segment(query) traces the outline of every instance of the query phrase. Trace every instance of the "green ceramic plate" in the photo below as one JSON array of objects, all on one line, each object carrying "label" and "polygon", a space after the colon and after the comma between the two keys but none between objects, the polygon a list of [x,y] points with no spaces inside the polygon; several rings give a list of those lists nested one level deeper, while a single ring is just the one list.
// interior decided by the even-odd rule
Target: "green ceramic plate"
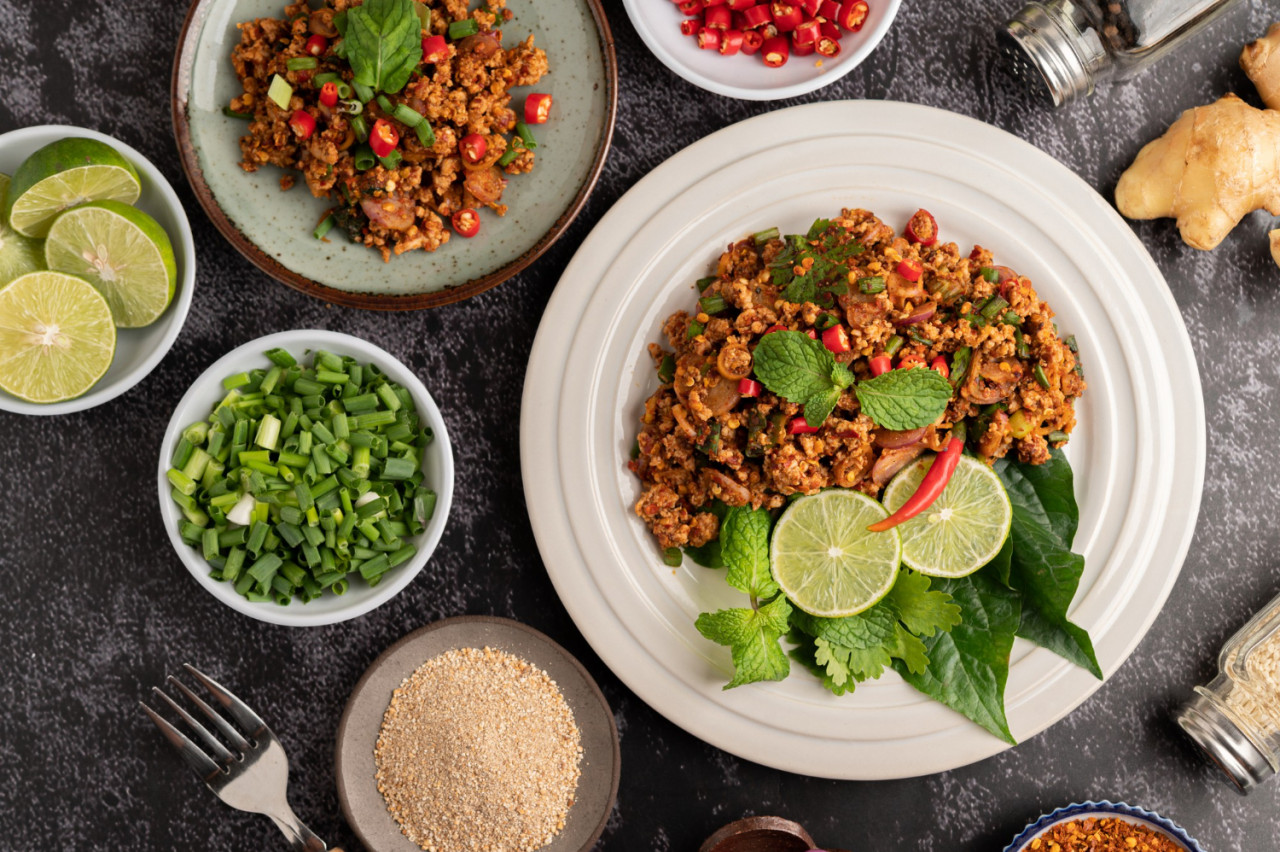
[{"label": "green ceramic plate", "polygon": [[[245,123],[221,113],[240,88],[229,57],[239,38],[235,23],[259,17],[282,17],[285,0],[194,0],[184,24],[172,80],[172,109],[179,150],[190,182],[207,214],[233,245],[262,270],[290,286],[339,304],[372,309],[395,310],[435,306],[468,298],[517,274],[549,247],[574,219],[594,185],[608,150],[615,117],[617,73],[612,37],[598,0],[509,0],[514,17],[504,28],[508,46],[531,32],[548,55],[551,71],[535,88],[554,96],[552,121],[535,129],[540,146],[537,164],[532,173],[513,177],[502,201],[510,206],[505,217],[485,215],[483,233],[470,240],[454,239],[434,253],[414,251],[383,262],[378,252],[349,242],[335,229],[328,242],[316,241],[311,235],[328,202],[312,197],[302,182],[285,193],[279,189],[280,170],[268,167],[251,174],[241,171],[239,143]],[[527,89],[516,89],[513,104],[517,110]]]}]

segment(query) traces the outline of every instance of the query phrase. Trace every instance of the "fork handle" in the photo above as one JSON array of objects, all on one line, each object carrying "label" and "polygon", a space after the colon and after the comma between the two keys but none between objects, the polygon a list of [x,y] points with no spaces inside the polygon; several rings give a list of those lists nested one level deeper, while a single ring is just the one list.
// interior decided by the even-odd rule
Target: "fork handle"
[{"label": "fork handle", "polygon": [[[267,814],[287,838],[294,852],[327,852],[326,844],[293,814],[291,809],[286,808],[285,813],[279,815],[273,814]],[[331,852],[342,852],[336,849]]]}]

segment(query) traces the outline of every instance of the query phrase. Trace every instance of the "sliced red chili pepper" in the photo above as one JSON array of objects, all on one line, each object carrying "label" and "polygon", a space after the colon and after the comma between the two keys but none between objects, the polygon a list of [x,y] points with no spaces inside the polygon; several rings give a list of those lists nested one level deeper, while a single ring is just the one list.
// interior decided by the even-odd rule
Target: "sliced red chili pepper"
[{"label": "sliced red chili pepper", "polygon": [[680,11],[685,15],[689,17],[701,17],[704,8],[700,0],[682,0],[677,5]]},{"label": "sliced red chili pepper", "polygon": [[982,256],[982,247],[975,245],[971,251],[968,259],[976,261]]},{"label": "sliced red chili pepper", "polygon": [[913,351],[909,351],[904,353],[899,357],[897,369],[911,369],[925,366],[925,361],[921,355]]},{"label": "sliced red chili pepper", "polygon": [[829,38],[835,41],[839,41],[843,34],[837,25],[830,20],[821,20],[820,31],[821,35]]},{"label": "sliced red chili pepper", "polygon": [[475,236],[480,228],[480,221],[478,212],[472,208],[464,208],[454,213],[451,217],[451,222],[454,229],[460,236],[467,238]]},{"label": "sliced red chili pepper", "polygon": [[930,507],[945,489],[957,466],[962,455],[965,442],[964,427],[962,423],[953,427],[949,443],[943,451],[938,454],[916,490],[898,510],[883,520],[867,527],[868,531],[879,532],[889,530],[901,523],[918,515]]},{"label": "sliced red chili pepper", "polygon": [[788,2],[780,2],[776,0],[771,5],[772,19],[780,32],[792,32],[803,20],[803,14],[801,8]]},{"label": "sliced red chili pepper", "polygon": [[864,0],[847,0],[841,7],[837,22],[846,32],[857,33],[864,25],[869,11],[868,3]]},{"label": "sliced red chili pepper", "polygon": [[391,123],[384,119],[377,119],[369,135],[369,144],[375,155],[379,157],[386,157],[395,149],[399,141],[399,133]]},{"label": "sliced red chili pepper", "polygon": [[788,423],[787,430],[788,434],[796,435],[797,434],[812,434],[818,432],[820,427],[815,427],[808,425],[807,421],[801,416],[797,416]]},{"label": "sliced red chili pepper", "polygon": [[779,331],[784,331],[788,330],[786,326],[780,324],[776,324],[769,327],[765,330],[764,334],[768,334]]},{"label": "sliced red chili pepper", "polygon": [[770,21],[759,27],[759,31],[766,41],[771,38],[779,36],[778,30],[775,24],[770,19]]},{"label": "sliced red chili pepper", "polygon": [[720,5],[711,7],[706,10],[704,21],[704,26],[708,28],[717,29],[727,29],[731,26],[732,12],[727,6]]},{"label": "sliced red chili pepper", "polygon": [[695,36],[701,24],[695,19],[687,19],[682,21],[680,27],[682,34],[686,36]]},{"label": "sliced red chili pepper", "polygon": [[809,42],[799,43],[794,40],[794,34],[793,32],[792,54],[799,57],[812,55],[816,51],[816,46],[814,42]]},{"label": "sliced red chili pepper", "polygon": [[732,55],[739,52],[743,43],[743,31],[736,29],[731,29],[723,31],[719,48],[720,55]]},{"label": "sliced red chili pepper", "polygon": [[758,381],[748,378],[742,378],[738,384],[738,392],[741,396],[748,397],[758,397],[763,391],[763,385]]},{"label": "sliced red chili pepper", "polygon": [[950,369],[944,357],[940,355],[934,358],[930,363],[930,368],[937,372],[945,378],[950,378]]},{"label": "sliced red chili pepper", "polygon": [[315,118],[309,113],[301,109],[294,112],[289,119],[289,124],[295,135],[301,140],[306,140],[313,134],[316,124]]},{"label": "sliced red chili pepper", "polygon": [[840,42],[825,35],[820,35],[815,45],[816,52],[827,58],[834,58],[840,55],[842,48]]},{"label": "sliced red chili pepper", "polygon": [[465,162],[473,165],[483,160],[487,152],[488,145],[487,140],[483,135],[473,133],[465,136],[459,141],[459,153]]},{"label": "sliced red chili pepper", "polygon": [[820,25],[818,21],[814,20],[807,20],[798,25],[793,33],[793,43],[797,45],[814,43],[818,37],[820,32]]},{"label": "sliced red chili pepper", "polygon": [[829,21],[834,21],[838,18],[840,6],[837,0],[822,0],[818,14],[822,17]]},{"label": "sliced red chili pepper", "polygon": [[306,41],[304,49],[311,55],[317,57],[321,56],[328,50],[328,40],[324,35],[314,34]]},{"label": "sliced red chili pepper", "polygon": [[936,221],[930,212],[922,208],[916,211],[907,223],[904,234],[908,241],[925,246],[933,246],[938,240],[938,229]]},{"label": "sliced red chili pepper", "polygon": [[787,39],[779,34],[771,37],[766,37],[761,49],[761,53],[764,62],[767,66],[776,68],[785,65],[789,57],[789,43]]},{"label": "sliced red chili pepper", "polygon": [[892,368],[892,362],[890,356],[886,354],[880,354],[869,359],[869,364],[870,370],[873,376],[878,376],[890,371]]},{"label": "sliced red chili pepper", "polygon": [[542,124],[547,122],[553,101],[552,95],[544,93],[532,93],[526,96],[524,107],[525,124]]},{"label": "sliced red chili pepper", "polygon": [[919,281],[923,273],[923,265],[918,259],[910,258],[906,258],[899,262],[896,268],[896,272],[904,278],[913,283]]},{"label": "sliced red chili pepper", "polygon": [[764,41],[764,37],[758,32],[754,30],[748,30],[743,33],[742,53],[746,55],[755,55],[760,49]]},{"label": "sliced red chili pepper", "polygon": [[771,22],[772,18],[769,5],[766,3],[756,5],[752,6],[743,11],[744,20],[748,27],[753,28],[762,26]]},{"label": "sliced red chili pepper", "polygon": [[446,39],[441,35],[429,35],[422,38],[423,61],[427,63],[438,64],[448,59],[449,51]]},{"label": "sliced red chili pepper", "polygon": [[848,352],[850,349],[850,342],[847,333],[842,325],[837,324],[825,330],[822,334],[822,341],[825,347],[830,351],[837,354]]},{"label": "sliced red chili pepper", "polygon": [[745,30],[748,28],[743,13],[735,10],[732,14],[731,29],[741,30]]},{"label": "sliced red chili pepper", "polygon": [[822,0],[800,0],[801,7],[806,15],[811,18],[818,16]]},{"label": "sliced red chili pepper", "polygon": [[1007,300],[1010,290],[1019,277],[1016,272],[1006,266],[996,266],[993,268],[997,271],[998,291],[999,295]]},{"label": "sliced red chili pepper", "polygon": [[697,36],[699,48],[706,50],[718,50],[720,42],[721,34],[722,30],[711,28],[704,26],[699,31]]},{"label": "sliced red chili pepper", "polygon": [[722,5],[726,4],[727,0],[702,0],[702,5],[704,9],[708,9],[714,6],[718,5]]},{"label": "sliced red chili pepper", "polygon": [[814,340],[818,340],[818,333],[813,329],[809,329],[804,332],[810,339]]},{"label": "sliced red chili pepper", "polygon": [[330,81],[323,84],[319,94],[319,99],[320,103],[327,107],[331,108],[336,106],[339,98],[337,85],[335,81]]},{"label": "sliced red chili pepper", "polygon": [[730,9],[741,12],[755,5],[756,0],[728,0],[728,5]]}]

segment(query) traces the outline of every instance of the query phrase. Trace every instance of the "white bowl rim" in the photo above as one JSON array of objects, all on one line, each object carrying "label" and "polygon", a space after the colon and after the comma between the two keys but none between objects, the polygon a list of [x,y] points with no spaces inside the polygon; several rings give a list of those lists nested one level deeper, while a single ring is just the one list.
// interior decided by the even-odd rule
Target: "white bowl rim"
[{"label": "white bowl rim", "polygon": [[[804,95],[829,85],[841,79],[861,64],[878,46],[897,16],[902,0],[884,0],[886,12],[878,24],[869,31],[865,41],[846,58],[806,80],[786,86],[764,89],[725,84],[697,72],[682,61],[652,32],[647,21],[642,19],[645,9],[643,0],[622,0],[630,21],[646,46],[668,69],[688,82],[715,94],[750,101],[774,101]],[[859,35],[865,30],[860,30],[854,35]]]},{"label": "white bowl rim", "polygon": [[[414,372],[393,355],[373,343],[346,333],[315,329],[302,329],[280,332],[253,339],[229,351],[201,373],[174,408],[161,445],[158,460],[158,482],[161,513],[169,540],[191,576],[220,602],[245,615],[266,623],[294,627],[320,626],[337,623],[364,615],[394,597],[416,577],[431,557],[441,538],[451,509],[454,480],[453,453],[445,422],[433,398]],[[178,535],[179,510],[169,497],[170,487],[166,475],[170,450],[187,424],[180,414],[195,403],[195,398],[205,386],[230,374],[231,365],[252,352],[263,353],[272,348],[297,348],[300,344],[311,350],[328,346],[345,348],[376,364],[383,372],[410,391],[423,421],[431,427],[445,461],[439,472],[436,509],[418,543],[418,553],[363,598],[337,610],[321,613],[307,612],[304,604],[286,606],[252,602],[237,594],[229,584],[210,579],[208,563]]]},{"label": "white bowl rim", "polygon": [[162,172],[142,153],[119,139],[92,129],[69,125],[47,124],[30,126],[0,134],[0,146],[13,142],[21,143],[49,136],[92,138],[110,145],[132,163],[160,195],[163,202],[171,210],[178,225],[178,234],[168,234],[181,258],[182,270],[174,300],[160,320],[169,324],[159,343],[140,364],[108,385],[97,384],[80,397],[47,404],[33,403],[0,391],[0,409],[14,413],[46,416],[72,413],[89,409],[107,402],[129,391],[150,374],[170,350],[185,324],[193,299],[196,276],[196,255],[193,234],[185,209],[172,186]]}]

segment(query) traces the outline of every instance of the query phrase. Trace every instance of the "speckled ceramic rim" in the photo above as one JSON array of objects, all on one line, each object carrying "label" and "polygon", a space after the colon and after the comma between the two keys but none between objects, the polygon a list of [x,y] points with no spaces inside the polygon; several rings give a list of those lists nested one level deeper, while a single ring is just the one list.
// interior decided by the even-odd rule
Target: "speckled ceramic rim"
[{"label": "speckled ceramic rim", "polygon": [[242,255],[267,274],[293,288],[335,304],[371,310],[400,311],[441,306],[463,300],[489,289],[518,274],[544,253],[563,233],[578,215],[597,182],[611,144],[616,117],[617,95],[617,62],[613,37],[600,0],[585,0],[597,27],[606,71],[606,118],[604,131],[594,161],[577,194],[551,228],[534,246],[511,262],[483,276],[433,292],[408,295],[397,295],[351,292],[327,286],[290,270],[246,237],[228,218],[205,181],[191,137],[187,108],[187,100],[198,37],[212,9],[221,0],[194,0],[184,21],[174,61],[171,86],[171,109],[176,141],[184,171],[201,205],[214,225]]},{"label": "speckled ceramic rim", "polygon": [[[325,330],[301,329],[262,336],[233,349],[202,372],[175,407],[159,449],[157,477],[160,511],[166,533],[179,558],[194,580],[217,600],[240,613],[264,622],[291,627],[321,626],[341,622],[366,614],[397,595],[423,570],[440,541],[450,513],[454,483],[453,451],[444,420],[430,393],[409,367],[379,346],[352,335]],[[183,515],[170,496],[171,487],[166,476],[173,450],[185,426],[207,417],[210,409],[223,395],[221,380],[229,375],[268,364],[264,352],[277,346],[296,354],[322,347],[341,355],[349,355],[375,364],[391,379],[409,390],[422,423],[434,430],[434,440],[426,452],[434,465],[426,481],[437,493],[436,507],[424,530],[412,540],[419,550],[410,560],[387,574],[373,589],[360,581],[340,597],[329,594],[307,604],[295,601],[286,606],[250,601],[235,592],[230,583],[213,580],[201,553],[184,542],[177,529]]]},{"label": "speckled ceramic rim", "polygon": [[[353,798],[343,753],[356,713],[368,713],[370,702],[376,702],[379,724],[389,700],[388,696],[365,695],[370,680],[403,648],[439,631],[449,632],[471,625],[487,625],[510,636],[510,642],[500,649],[520,657],[544,670],[548,668],[546,651],[553,653],[579,675],[589,694],[599,705],[572,706],[579,729],[584,729],[581,713],[598,711],[600,720],[607,724],[611,743],[609,789],[607,803],[587,839],[581,844],[579,852],[590,851],[602,833],[615,805],[620,779],[620,752],[619,737],[612,711],[597,684],[581,662],[548,636],[533,628],[514,620],[490,616],[455,616],[427,625],[406,635],[380,654],[358,681],[347,702],[340,721],[335,744],[335,775],[340,803],[344,818],[366,848],[387,851],[365,828],[364,814],[353,814]],[[406,677],[427,660],[454,648],[473,647],[467,640],[456,644],[443,641],[444,636],[435,636],[439,647],[432,650],[405,673]],[[553,851],[562,834],[545,849]],[[378,816],[389,821],[393,819],[383,810]],[[579,786],[588,779],[585,768]],[[400,836],[409,849],[414,844]],[[590,758],[584,751],[584,762]]]},{"label": "speckled ceramic rim", "polygon": [[1178,825],[1155,813],[1123,803],[1115,803],[1103,800],[1098,802],[1091,801],[1069,805],[1042,816],[1036,821],[1030,824],[1005,848],[1004,852],[1022,852],[1031,841],[1057,823],[1093,816],[1113,815],[1127,818],[1131,821],[1141,822],[1162,831],[1181,845],[1189,852],[1204,852],[1201,846]]},{"label": "speckled ceramic rim", "polygon": [[[48,404],[31,403],[0,390],[0,410],[32,415],[58,415],[86,410],[107,402],[127,392],[149,375],[170,350],[185,323],[193,298],[196,268],[195,248],[190,225],[183,206],[172,187],[157,167],[137,150],[115,138],[86,128],[64,125],[38,125],[0,134],[0,149],[28,142],[38,143],[39,147],[61,138],[80,137],[95,139],[110,145],[134,165],[144,182],[144,195],[149,187],[159,196],[158,200],[177,224],[177,233],[169,233],[178,265],[178,276],[172,301],[155,324],[167,326],[159,342],[139,365],[132,370],[108,381],[109,373],[80,397]],[[123,329],[120,334],[128,334],[137,330]],[[118,347],[114,358],[121,358]]]}]

